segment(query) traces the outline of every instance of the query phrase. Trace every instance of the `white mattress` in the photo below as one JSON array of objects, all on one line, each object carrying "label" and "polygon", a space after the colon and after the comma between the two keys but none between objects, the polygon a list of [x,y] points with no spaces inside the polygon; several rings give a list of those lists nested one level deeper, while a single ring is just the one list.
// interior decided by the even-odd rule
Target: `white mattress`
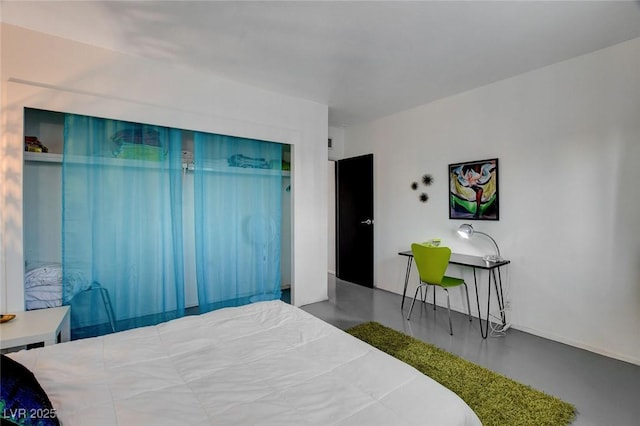
[{"label": "white mattress", "polygon": [[63,425],[302,425],[479,425],[480,421],[472,410],[455,394],[411,367],[299,309],[278,300],[219,310],[199,316],[189,316],[155,326],[8,354],[31,369],[49,396]]}]

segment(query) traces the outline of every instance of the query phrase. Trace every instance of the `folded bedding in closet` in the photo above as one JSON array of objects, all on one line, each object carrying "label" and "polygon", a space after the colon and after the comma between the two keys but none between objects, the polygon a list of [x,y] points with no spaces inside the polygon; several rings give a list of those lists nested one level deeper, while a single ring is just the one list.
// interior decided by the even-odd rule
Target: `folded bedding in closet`
[{"label": "folded bedding in closet", "polygon": [[35,265],[30,267],[25,274],[24,282],[25,288],[25,304],[27,310],[57,307],[63,304],[65,292],[67,301],[79,292],[90,288],[90,283],[85,278],[78,274],[71,274],[67,279],[67,285],[63,287],[63,276],[62,265],[57,263],[46,263]]}]

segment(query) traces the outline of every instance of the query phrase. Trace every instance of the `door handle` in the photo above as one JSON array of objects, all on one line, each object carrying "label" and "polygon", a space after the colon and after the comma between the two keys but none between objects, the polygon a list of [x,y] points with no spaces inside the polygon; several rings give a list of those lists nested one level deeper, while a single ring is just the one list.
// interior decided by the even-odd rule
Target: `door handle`
[{"label": "door handle", "polygon": [[372,225],[374,223],[372,219],[369,219],[362,221],[359,223],[367,225]]}]

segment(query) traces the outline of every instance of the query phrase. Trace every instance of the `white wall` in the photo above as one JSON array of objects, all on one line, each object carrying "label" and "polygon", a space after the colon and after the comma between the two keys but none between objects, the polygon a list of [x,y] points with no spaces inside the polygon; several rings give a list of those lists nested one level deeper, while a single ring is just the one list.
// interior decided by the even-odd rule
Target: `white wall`
[{"label": "white wall", "polygon": [[[374,152],[375,164],[375,280],[377,287],[401,293],[406,260],[396,254],[412,242],[438,236],[455,251],[479,254],[492,251],[489,240],[478,236],[470,242],[456,238],[455,230],[462,222],[448,219],[448,163],[499,157],[500,221],[475,221],[476,229],[489,233],[499,242],[503,256],[513,261],[507,272],[512,323],[516,328],[638,364],[640,360],[640,188],[640,38],[371,122],[345,130],[345,157]],[[426,173],[432,174],[436,182],[425,190],[431,197],[426,204],[420,203],[409,185]],[[449,272],[473,280],[471,272],[451,266]],[[457,293],[454,306],[463,310],[462,298]],[[486,293],[485,276],[480,287]]]},{"label": "white wall", "polygon": [[336,220],[335,183],[336,185],[335,176],[335,169],[336,165],[335,161],[330,160],[328,163],[328,203],[327,207],[328,215],[328,272],[335,275],[336,271]]},{"label": "white wall", "polygon": [[292,298],[294,304],[301,305],[327,299],[326,275],[327,265],[326,251],[317,248],[327,246],[327,166],[328,106],[260,90],[205,74],[120,54],[99,48],[8,25],[1,24],[1,57],[2,129],[0,143],[2,182],[0,189],[0,239],[2,243],[0,265],[5,265],[0,277],[1,309],[16,310],[23,309],[23,226],[22,195],[23,163],[22,159],[23,107],[29,107],[125,120],[288,143],[292,145],[292,243],[293,247]]},{"label": "white wall", "polygon": [[328,272],[332,274],[336,273],[336,241],[335,237],[336,233],[335,210],[335,161],[343,158],[344,154],[344,129],[339,127],[328,127],[329,136],[332,140],[332,147],[328,149],[329,158],[328,181],[328,245]]},{"label": "white wall", "polygon": [[344,128],[334,127],[329,127],[328,131],[329,133],[329,138],[332,139],[332,147],[328,149],[328,156],[329,160],[335,160],[342,159],[344,154]]}]

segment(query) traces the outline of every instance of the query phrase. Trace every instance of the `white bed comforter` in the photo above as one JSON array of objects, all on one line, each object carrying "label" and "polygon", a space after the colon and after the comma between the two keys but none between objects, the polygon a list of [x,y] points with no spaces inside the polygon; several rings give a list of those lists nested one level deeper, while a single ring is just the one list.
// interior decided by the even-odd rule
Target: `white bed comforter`
[{"label": "white bed comforter", "polygon": [[279,301],[271,301],[215,311],[204,315],[186,317],[155,326],[136,329],[105,336],[8,354],[32,370],[50,398],[64,426],[79,425],[304,425],[479,425],[480,421],[472,410],[456,395],[411,367],[299,309]]}]

